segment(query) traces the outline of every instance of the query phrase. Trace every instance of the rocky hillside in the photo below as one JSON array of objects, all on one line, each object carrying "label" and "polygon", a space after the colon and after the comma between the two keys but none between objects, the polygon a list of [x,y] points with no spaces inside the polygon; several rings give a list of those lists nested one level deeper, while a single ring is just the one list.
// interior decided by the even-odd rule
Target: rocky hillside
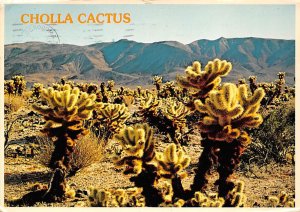
[{"label": "rocky hillside", "polygon": [[73,79],[95,81],[113,79],[121,84],[147,84],[151,83],[151,75],[163,75],[166,80],[170,80],[175,78],[177,74],[182,72],[186,66],[191,64],[193,60],[198,60],[205,64],[209,60],[216,58],[225,59],[232,62],[234,68],[227,80],[232,81],[237,81],[237,78],[253,75],[257,75],[260,80],[267,81],[275,80],[277,72],[282,71],[287,72],[287,81],[290,85],[294,83],[295,70],[295,40],[289,40],[268,39],[254,38],[235,38],[229,39],[221,38],[216,40],[198,40],[187,45],[174,41],[167,41],[151,43],[142,43],[126,40],[120,40],[116,42],[102,43],[98,43],[87,46],[81,46],[62,44],[50,44],[35,42],[12,44],[5,46],[5,78],[8,79],[13,75],[21,73],[32,82],[38,81],[51,82],[60,78],[65,77]]}]

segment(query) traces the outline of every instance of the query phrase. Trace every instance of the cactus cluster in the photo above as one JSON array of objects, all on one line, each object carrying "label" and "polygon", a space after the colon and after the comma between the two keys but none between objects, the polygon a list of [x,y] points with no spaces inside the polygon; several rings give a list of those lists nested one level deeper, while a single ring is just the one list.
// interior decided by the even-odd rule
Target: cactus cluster
[{"label": "cactus cluster", "polygon": [[269,203],[269,207],[295,207],[295,200],[292,196],[287,194],[286,192],[282,191],[276,196],[269,196],[268,199]]},{"label": "cactus cluster", "polygon": [[[237,84],[227,83],[221,84],[222,78],[228,75],[232,68],[231,63],[224,60],[210,60],[202,70],[200,62],[196,61],[185,69],[185,75],[177,78],[178,87],[176,83],[172,81],[163,83],[160,76],[153,76],[153,85],[157,86],[151,90],[138,87],[134,90],[123,87],[114,88],[116,83],[112,80],[100,83],[99,90],[97,84],[87,83],[79,83],[63,80],[44,90],[41,84],[35,84],[32,89],[34,97],[41,96],[44,105],[34,105],[33,109],[42,115],[46,122],[42,131],[50,137],[54,137],[54,150],[51,158],[50,165],[54,172],[48,187],[41,197],[43,201],[47,197],[58,200],[68,197],[74,197],[75,193],[67,184],[66,177],[70,170],[72,155],[77,139],[91,131],[105,142],[111,141],[120,148],[110,152],[114,163],[118,171],[122,170],[135,187],[131,189],[98,189],[91,187],[89,191],[89,200],[90,206],[111,207],[147,206],[154,207],[158,206],[177,207],[215,207],[230,206],[241,207],[245,206],[246,200],[243,182],[235,180],[232,176],[240,161],[241,156],[251,142],[248,130],[259,126],[263,121],[260,109],[262,104],[268,104],[290,98],[296,92],[285,85],[285,72],[278,73],[279,79],[274,83],[257,83],[257,77],[252,75],[249,79],[251,85],[247,85],[245,79],[240,79]],[[188,176],[191,159],[183,146],[186,142],[189,133],[195,130],[194,126],[199,128],[202,151],[198,161],[194,180],[189,190],[182,185],[184,178]],[[156,150],[157,146],[153,126],[155,131],[170,139],[171,144],[164,146],[164,150]],[[209,175],[214,167],[219,175],[214,183],[218,193],[207,193],[207,188],[209,181]],[[287,195],[282,194],[277,197],[269,197],[273,202],[273,206],[284,205],[292,206],[293,201],[288,199]],[[20,93],[15,89],[14,80],[6,81],[6,92],[12,94]],[[135,111],[131,117],[130,111]],[[134,103],[134,107],[128,107]]]},{"label": "cactus cluster", "polygon": [[151,93],[147,92],[143,93],[142,93],[140,97],[140,102],[139,111],[143,116],[147,116],[151,114],[155,115],[158,114],[158,109],[161,104],[161,100],[160,102],[155,95]]},{"label": "cactus cluster", "polygon": [[113,90],[112,89],[114,88],[115,84],[114,80],[111,80],[106,83],[108,83],[107,87],[108,91],[112,92]]},{"label": "cactus cluster", "polygon": [[92,83],[78,83],[80,84],[76,84],[76,88],[77,87],[81,90],[79,91],[85,92],[89,94],[93,94],[91,93],[97,94],[98,90],[98,86],[96,84]]},{"label": "cactus cluster", "polygon": [[249,79],[250,86],[252,94],[253,93],[254,93],[256,89],[260,88],[264,89],[264,90],[266,94],[262,102],[262,105],[266,107],[269,106],[278,106],[283,102],[288,101],[292,98],[294,98],[294,93],[295,95],[294,89],[287,86],[283,86],[285,85],[285,72],[280,72],[277,74],[278,78],[278,79],[273,82],[267,83],[269,82],[264,82],[258,83],[256,82],[257,78],[256,76],[250,76]]},{"label": "cactus cluster", "polygon": [[5,80],[4,87],[4,91],[6,94],[13,95],[22,95],[23,93],[26,89],[26,82],[24,76],[20,75],[16,75],[11,78],[11,80]]},{"label": "cactus cluster", "polygon": [[[142,193],[145,197],[146,202],[146,206],[157,206],[162,203],[167,201],[169,203],[175,203],[174,201],[182,197],[185,193],[180,180],[186,176],[184,169],[190,164],[190,158],[186,155],[182,149],[178,149],[175,144],[172,144],[167,147],[163,153],[156,152],[154,148],[155,144],[154,143],[152,129],[147,124],[141,125],[137,124],[132,127],[127,127],[121,130],[119,134],[115,135],[115,139],[122,145],[124,153],[123,156],[115,156],[115,162],[117,166],[125,166],[124,174],[131,174],[135,175],[129,179],[138,187],[142,187],[143,189]],[[163,191],[159,185],[159,179],[169,179],[172,187],[169,186],[168,192]]]},{"label": "cactus cluster", "polygon": [[170,127],[172,131],[172,133],[170,133],[171,137],[174,141],[176,144],[181,143],[181,144],[185,143],[183,136],[188,132],[188,129],[186,123],[186,116],[190,115],[190,111],[182,102],[176,101],[175,101],[169,98],[164,103],[163,101],[163,105],[167,105],[162,109],[162,115],[172,123],[173,128]]},{"label": "cactus cluster", "polygon": [[128,189],[104,190],[102,189],[100,190],[96,188],[90,186],[89,191],[89,205],[93,207],[144,207],[145,205],[145,201],[144,197],[139,193],[141,193],[141,189],[135,188]]},{"label": "cactus cluster", "polygon": [[195,192],[194,196],[190,201],[191,206],[196,207],[221,207],[223,206],[225,202],[224,198],[220,197],[219,198],[217,193],[211,193],[207,195],[198,191],[199,192]]}]

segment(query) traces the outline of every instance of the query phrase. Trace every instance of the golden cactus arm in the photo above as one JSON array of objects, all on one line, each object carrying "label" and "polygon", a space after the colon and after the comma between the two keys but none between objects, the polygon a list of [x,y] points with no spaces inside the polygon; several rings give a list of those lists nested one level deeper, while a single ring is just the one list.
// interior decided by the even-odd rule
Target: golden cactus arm
[{"label": "golden cactus arm", "polygon": [[176,163],[177,163],[178,159],[178,157],[176,153],[176,149],[177,149],[175,144],[173,144],[169,145],[165,150],[165,153],[164,154],[167,162]]}]

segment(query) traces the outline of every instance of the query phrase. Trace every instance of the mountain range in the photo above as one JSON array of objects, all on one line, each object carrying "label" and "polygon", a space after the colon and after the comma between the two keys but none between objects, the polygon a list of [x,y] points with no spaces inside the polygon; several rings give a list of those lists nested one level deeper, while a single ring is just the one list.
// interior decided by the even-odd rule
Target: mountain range
[{"label": "mountain range", "polygon": [[50,83],[58,80],[62,77],[82,81],[89,81],[96,82],[113,79],[118,83],[124,85],[147,85],[151,84],[151,79],[153,75],[162,75],[164,80],[174,80],[177,74],[183,74],[184,69],[194,61],[197,60],[201,62],[203,67],[210,60],[217,58],[229,61],[233,63],[233,69],[229,75],[223,80],[235,82],[240,78],[247,78],[251,75],[257,75],[259,81],[272,81],[276,79],[279,71],[286,71],[286,81],[290,84],[294,84],[295,69],[295,40],[270,39],[256,38],[252,37],[246,38],[233,38],[227,39],[222,37],[216,40],[209,40],[203,39],[195,41],[189,44],[185,44],[175,41],[166,41],[150,43],[142,43],[123,39],[116,42],[105,42],[84,46],[65,44],[50,44],[38,42],[17,43],[5,45],[5,51],[4,55],[5,63],[5,79],[9,79],[13,75],[20,74],[24,75],[29,83],[37,82]]}]

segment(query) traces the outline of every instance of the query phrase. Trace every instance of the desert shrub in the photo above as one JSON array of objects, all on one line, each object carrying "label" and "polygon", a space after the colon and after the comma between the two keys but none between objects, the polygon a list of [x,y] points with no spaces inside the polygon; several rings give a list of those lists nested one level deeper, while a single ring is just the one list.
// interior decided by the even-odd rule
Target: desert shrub
[{"label": "desert shrub", "polygon": [[5,112],[8,113],[12,113],[16,112],[21,108],[25,106],[25,101],[23,97],[21,96],[14,96],[10,95],[6,95],[4,96],[4,100]]},{"label": "desert shrub", "polygon": [[259,129],[251,130],[250,134],[253,140],[252,144],[251,144],[249,149],[244,153],[243,160],[246,162],[255,162],[261,165],[263,165],[272,161],[279,163],[285,162],[293,160],[295,152],[295,100],[293,99],[286,103],[281,104],[279,107],[271,111],[266,115],[265,115],[263,124],[261,125]]},{"label": "desert shrub", "polygon": [[22,114],[17,114],[18,111],[25,106],[25,102],[26,103],[23,97],[21,96],[14,95],[10,95],[6,94],[4,97],[5,119],[5,129],[4,133],[5,139],[4,144],[5,150],[7,149],[10,144],[10,136],[14,130],[14,127],[16,124],[23,116]]},{"label": "desert shrub", "polygon": [[[71,167],[69,176],[70,175],[74,175],[76,172],[93,164],[100,161],[102,157],[103,149],[102,145],[98,143],[97,137],[92,133],[90,133],[80,139],[79,139],[71,156],[72,160],[71,161]],[[40,153],[36,156],[38,162],[47,167],[50,167],[50,164],[51,156],[54,150],[54,146],[53,141],[51,138],[43,136],[38,138],[38,142],[40,147]]]}]

